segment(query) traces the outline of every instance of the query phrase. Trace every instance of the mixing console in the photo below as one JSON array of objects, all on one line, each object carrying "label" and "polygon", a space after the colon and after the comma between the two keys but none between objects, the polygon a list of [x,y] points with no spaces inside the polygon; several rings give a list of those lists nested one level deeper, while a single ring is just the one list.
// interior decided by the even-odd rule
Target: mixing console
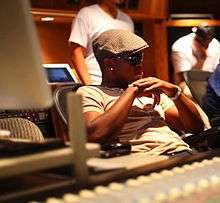
[{"label": "mixing console", "polygon": [[158,203],[177,202],[181,203],[196,202],[207,202],[207,199],[214,195],[216,202],[220,202],[220,198],[218,195],[220,191],[220,169],[220,157],[215,157],[211,159],[206,159],[199,162],[195,162],[191,164],[186,164],[180,167],[175,167],[170,170],[164,170],[158,173],[154,172],[148,175],[143,175],[139,176],[134,179],[129,179],[122,183],[113,182],[106,186],[97,186],[91,190],[81,190],[78,194],[66,193],[61,198],[49,197],[44,202],[49,203],[111,203],[115,202],[120,203]]}]

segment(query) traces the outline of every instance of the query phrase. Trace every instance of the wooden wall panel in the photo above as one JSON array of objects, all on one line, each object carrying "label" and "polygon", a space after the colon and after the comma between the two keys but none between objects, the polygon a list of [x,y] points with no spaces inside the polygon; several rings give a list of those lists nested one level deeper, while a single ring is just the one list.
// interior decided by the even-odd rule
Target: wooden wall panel
[{"label": "wooden wall panel", "polygon": [[170,80],[168,66],[168,52],[167,35],[167,31],[166,26],[165,26],[163,21],[156,21],[154,24],[154,59],[155,67],[154,65],[156,76],[164,80],[168,81]]},{"label": "wooden wall panel", "polygon": [[169,12],[170,14],[175,13],[195,13],[200,14],[204,13],[207,14],[211,14],[213,15],[215,19],[220,19],[220,14],[219,10],[220,6],[220,1],[218,0],[192,0],[188,1],[180,0],[169,0]]},{"label": "wooden wall panel", "polygon": [[146,42],[147,42],[149,46],[145,51],[144,56],[145,56],[144,65],[144,70],[145,76],[155,76],[154,63],[154,36],[153,25],[153,21],[151,20],[146,20],[144,23],[144,29],[143,27],[144,34],[144,38]]},{"label": "wooden wall panel", "polygon": [[71,23],[63,23],[43,22],[36,22],[39,39],[43,58],[43,63],[68,63],[72,65],[70,56],[70,52],[68,42],[69,35],[70,33]]},{"label": "wooden wall panel", "polygon": [[138,11],[147,15],[151,18],[158,19],[164,19],[168,17],[168,0],[140,0],[139,2],[139,6]]},{"label": "wooden wall panel", "polygon": [[168,50],[167,43],[167,32],[166,27],[162,21],[149,20],[144,22],[144,38],[147,42],[149,44],[149,48],[146,49],[145,54],[145,59],[144,63],[145,71],[145,76],[154,76],[164,80],[169,81],[168,64],[168,54],[167,48]]}]

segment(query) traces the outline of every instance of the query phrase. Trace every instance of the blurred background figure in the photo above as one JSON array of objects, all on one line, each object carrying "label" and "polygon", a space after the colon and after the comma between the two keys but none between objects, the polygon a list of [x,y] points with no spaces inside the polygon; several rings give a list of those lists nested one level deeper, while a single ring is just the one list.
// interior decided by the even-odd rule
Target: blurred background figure
[{"label": "blurred background figure", "polygon": [[96,38],[103,32],[110,29],[122,29],[134,32],[134,26],[133,22],[129,16],[120,10],[119,11],[118,6],[125,1],[123,0],[100,0],[95,4],[83,8],[78,12],[77,16],[73,20],[71,32],[69,40],[71,47],[71,55],[74,67],[82,83],[87,85],[92,84],[100,84],[102,76],[99,66],[94,56],[92,48],[92,41]]},{"label": "blurred background figure", "polygon": [[186,85],[184,81],[183,74],[184,71],[188,71],[192,69],[195,70],[201,70],[213,72],[219,62],[220,50],[220,44],[217,39],[214,38],[214,28],[207,26],[199,26],[193,28],[191,33],[178,39],[172,46],[171,51],[171,59],[174,70],[174,82],[179,85],[187,96],[192,97],[189,89]]}]

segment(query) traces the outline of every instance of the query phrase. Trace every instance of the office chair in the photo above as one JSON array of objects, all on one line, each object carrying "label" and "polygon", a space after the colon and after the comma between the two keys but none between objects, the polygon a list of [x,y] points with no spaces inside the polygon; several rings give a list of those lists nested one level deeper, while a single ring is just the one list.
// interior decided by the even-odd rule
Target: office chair
[{"label": "office chair", "polygon": [[203,98],[206,93],[207,85],[207,81],[212,73],[208,71],[196,70],[192,70],[188,71],[185,71],[183,74],[184,79],[191,92],[193,99],[201,106],[202,106],[202,102]]},{"label": "office chair", "polygon": [[6,130],[10,131],[10,138],[14,138],[25,139],[35,141],[44,141],[44,138],[40,130],[37,125],[30,121],[26,119],[22,118],[1,118],[0,121],[0,129],[2,130]]},{"label": "office chair", "polygon": [[54,91],[53,96],[55,107],[55,108],[57,111],[63,122],[67,125],[68,123],[67,119],[68,117],[67,110],[67,106],[66,97],[69,92],[72,92],[77,90],[83,84],[77,83],[75,83],[75,84],[63,86],[59,87]]}]

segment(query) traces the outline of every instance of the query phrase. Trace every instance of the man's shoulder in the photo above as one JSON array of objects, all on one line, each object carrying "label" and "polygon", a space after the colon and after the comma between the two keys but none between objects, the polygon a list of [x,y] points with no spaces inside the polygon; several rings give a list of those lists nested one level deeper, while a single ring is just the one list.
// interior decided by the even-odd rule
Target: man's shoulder
[{"label": "man's shoulder", "polygon": [[79,93],[83,95],[89,95],[87,94],[91,95],[102,96],[106,98],[109,97],[117,97],[121,95],[124,91],[123,89],[117,88],[112,88],[99,85],[92,85],[88,86],[84,86],[80,87],[77,91],[77,93]]},{"label": "man's shoulder", "polygon": [[219,47],[220,46],[220,42],[217,40],[219,39],[213,38],[211,42],[209,43],[214,47]]},{"label": "man's shoulder", "polygon": [[98,86],[92,85],[84,85],[80,87],[77,89],[77,92],[81,92],[84,91],[82,92],[87,91],[99,91],[99,90]]},{"label": "man's shoulder", "polygon": [[172,46],[172,50],[175,51],[175,49],[186,49],[188,47],[190,48],[192,44],[192,41],[194,37],[194,33],[189,33],[191,34],[188,34],[184,36],[181,37],[174,42]]},{"label": "man's shoulder", "polygon": [[95,95],[93,96],[98,95],[103,95],[104,93],[103,88],[102,90],[101,86],[97,85],[86,85],[84,86],[80,86],[82,87],[78,88],[77,93],[81,94],[82,95],[89,95],[87,94],[91,95]]},{"label": "man's shoulder", "polygon": [[97,10],[98,5],[96,4],[92,4],[94,5],[86,6],[84,7],[79,10],[78,15],[83,15],[87,14],[87,16],[89,12],[90,13],[97,12],[98,8]]},{"label": "man's shoulder", "polygon": [[130,16],[124,12],[122,10],[118,9],[118,16],[119,18],[123,18],[133,22]]},{"label": "man's shoulder", "polygon": [[182,42],[184,42],[188,40],[192,40],[195,36],[195,34],[193,33],[192,33],[182,36],[175,41],[175,43]]}]

